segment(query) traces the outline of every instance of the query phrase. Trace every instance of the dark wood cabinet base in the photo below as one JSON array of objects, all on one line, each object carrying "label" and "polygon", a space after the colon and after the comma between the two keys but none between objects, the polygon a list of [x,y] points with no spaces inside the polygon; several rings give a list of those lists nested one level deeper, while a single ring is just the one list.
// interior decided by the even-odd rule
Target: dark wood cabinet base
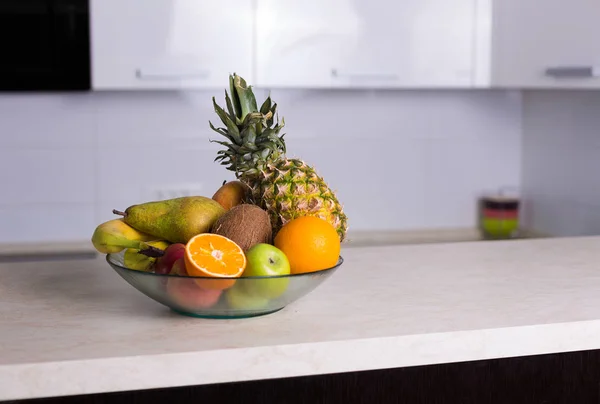
[{"label": "dark wood cabinet base", "polygon": [[159,403],[185,404],[189,403],[286,404],[321,404],[340,403],[383,404],[387,403],[418,404],[450,403],[465,404],[575,404],[600,403],[600,351],[589,351],[426,366],[260,381],[127,392],[18,401],[11,403],[50,404],[108,403],[112,404]]}]

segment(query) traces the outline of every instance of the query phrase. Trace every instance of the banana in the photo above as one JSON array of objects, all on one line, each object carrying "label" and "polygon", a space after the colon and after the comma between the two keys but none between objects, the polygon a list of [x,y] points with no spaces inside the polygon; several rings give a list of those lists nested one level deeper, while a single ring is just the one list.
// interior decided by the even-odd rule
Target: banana
[{"label": "banana", "polygon": [[124,222],[123,219],[113,219],[97,226],[91,239],[92,242],[97,251],[104,254],[117,253],[126,248],[131,248],[140,249],[145,247],[145,242],[152,241],[157,241],[157,237],[138,231]]},{"label": "banana", "polygon": [[[136,270],[145,271],[151,271],[157,258],[148,256],[140,253],[140,249],[134,248],[127,248],[124,254],[124,259],[123,263],[125,267]],[[157,241],[150,241],[146,243],[140,243],[143,244],[148,244],[141,248],[144,248],[150,246],[164,251],[170,244],[169,242],[162,240]]]}]

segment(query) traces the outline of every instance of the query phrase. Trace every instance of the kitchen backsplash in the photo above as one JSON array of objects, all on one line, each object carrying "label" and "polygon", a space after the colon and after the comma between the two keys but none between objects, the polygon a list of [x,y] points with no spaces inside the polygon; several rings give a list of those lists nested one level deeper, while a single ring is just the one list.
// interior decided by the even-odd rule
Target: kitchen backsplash
[{"label": "kitchen backsplash", "polygon": [[525,91],[523,101],[524,106],[523,123],[523,195],[525,203],[524,215],[526,226],[530,229],[555,236],[600,235],[600,138],[599,134],[600,122],[600,93],[589,91],[546,91]]},{"label": "kitchen backsplash", "polygon": [[[337,192],[349,215],[351,230],[397,230],[474,227],[476,222],[476,198],[482,192],[505,186],[519,186],[521,165],[521,99],[518,93],[499,91],[331,91],[273,90],[272,95],[285,119],[289,155],[302,158],[316,167]],[[208,128],[208,119],[218,123],[210,102],[213,95],[223,104],[223,90],[191,92],[118,92],[63,95],[16,94],[0,96],[0,243],[88,240],[96,224],[114,217],[110,210],[157,197],[161,190],[189,189],[209,197],[224,180],[234,176],[212,161],[219,146],[208,141],[219,137]],[[580,153],[592,153],[583,148]]]}]

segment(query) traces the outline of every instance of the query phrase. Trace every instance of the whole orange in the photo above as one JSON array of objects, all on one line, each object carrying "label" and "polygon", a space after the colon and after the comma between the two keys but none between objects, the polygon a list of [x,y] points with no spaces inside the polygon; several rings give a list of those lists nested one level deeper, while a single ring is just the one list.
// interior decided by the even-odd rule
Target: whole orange
[{"label": "whole orange", "polygon": [[335,266],[339,258],[341,247],[340,239],[335,228],[327,221],[314,216],[304,216],[292,220],[286,223],[278,232],[274,240],[274,245],[285,253],[290,263],[290,272],[293,274],[312,272],[329,268]]}]

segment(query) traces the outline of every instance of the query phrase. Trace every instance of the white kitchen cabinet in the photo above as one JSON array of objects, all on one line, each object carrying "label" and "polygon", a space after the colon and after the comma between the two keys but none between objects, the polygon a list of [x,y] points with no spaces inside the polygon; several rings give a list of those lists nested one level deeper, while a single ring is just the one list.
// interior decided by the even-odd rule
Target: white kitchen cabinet
[{"label": "white kitchen cabinet", "polygon": [[[478,84],[484,86],[522,88],[600,88],[600,0],[477,0],[490,15],[481,14],[478,36],[479,50],[477,59],[479,76]],[[484,24],[489,19],[493,24]]]},{"label": "white kitchen cabinet", "polygon": [[230,0],[221,2],[209,0],[91,0],[92,63],[93,88],[98,89],[166,89],[189,88],[224,88],[228,86],[228,74],[235,72],[247,78],[252,78],[253,42],[253,0]]},{"label": "white kitchen cabinet", "polygon": [[376,88],[427,87],[470,87],[474,79],[474,43],[476,12],[476,0],[293,0],[257,0],[256,21],[256,85],[268,87],[311,87],[315,88],[362,87]]}]

